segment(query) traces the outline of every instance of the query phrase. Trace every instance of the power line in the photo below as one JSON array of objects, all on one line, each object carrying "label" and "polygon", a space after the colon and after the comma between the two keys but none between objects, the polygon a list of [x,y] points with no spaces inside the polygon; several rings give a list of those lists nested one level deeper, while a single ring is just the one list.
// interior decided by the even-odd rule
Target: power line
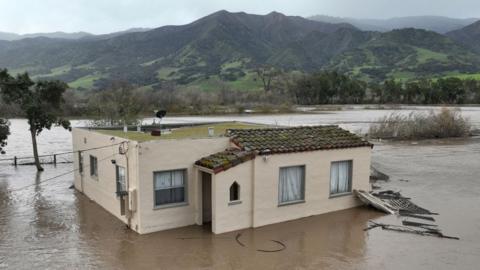
[{"label": "power line", "polygon": [[[66,172],[55,176],[54,176],[44,180],[40,181],[37,183],[32,184],[24,186],[20,188],[10,190],[10,192],[14,192],[25,189],[29,187],[41,184],[58,178],[75,172],[79,170],[79,168]],[[119,153],[115,153],[111,155],[99,160],[99,162],[101,162],[111,158],[117,155]],[[85,166],[84,165],[83,169],[88,168],[91,166],[89,165]]]},{"label": "power line", "polygon": [[[98,147],[90,148],[82,150],[73,151],[63,152],[51,154],[40,155],[37,157],[46,157],[55,155],[59,155],[72,154],[80,152],[84,152],[101,149],[110,147],[123,144],[124,143],[129,141],[122,141],[122,142],[114,144],[107,145]],[[16,158],[17,160],[24,159],[30,159],[35,158],[32,156],[28,156],[30,157],[18,157]],[[15,158],[3,158],[5,159],[0,159],[0,163],[2,161],[13,161]]]},{"label": "power line", "polygon": [[[44,180],[37,183],[32,184],[19,188],[7,191],[8,193],[19,191],[33,186],[42,184],[46,182],[51,181],[60,177],[67,175],[76,171],[80,169],[75,169],[70,171],[69,171],[55,176]],[[111,155],[99,160],[99,162],[101,162],[116,156],[119,153],[115,153]],[[2,215],[2,217],[10,217],[14,215],[12,215]],[[91,166],[89,165],[88,165],[83,168],[88,168]],[[30,203],[27,203],[27,205],[30,205]]]}]

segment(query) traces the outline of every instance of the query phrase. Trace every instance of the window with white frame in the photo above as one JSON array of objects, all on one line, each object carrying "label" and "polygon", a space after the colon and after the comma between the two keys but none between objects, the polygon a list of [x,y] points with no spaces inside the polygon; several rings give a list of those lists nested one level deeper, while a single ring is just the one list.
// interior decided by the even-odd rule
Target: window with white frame
[{"label": "window with white frame", "polygon": [[352,160],[346,161],[339,161],[331,163],[330,184],[330,194],[335,195],[349,193],[352,191]]},{"label": "window with white frame", "polygon": [[96,177],[98,177],[98,162],[97,157],[90,155],[90,175]]},{"label": "window with white frame", "polygon": [[125,168],[121,166],[116,165],[116,179],[117,193],[126,191],[126,181]]},{"label": "window with white frame", "polygon": [[186,169],[178,170],[156,172],[154,174],[154,202],[155,206],[161,206],[170,204],[181,203],[186,202]]},{"label": "window with white frame", "polygon": [[305,166],[293,166],[291,167],[286,167],[280,168],[279,181],[279,194],[278,196],[279,204],[287,204],[297,202],[302,202],[304,199],[305,177]]}]

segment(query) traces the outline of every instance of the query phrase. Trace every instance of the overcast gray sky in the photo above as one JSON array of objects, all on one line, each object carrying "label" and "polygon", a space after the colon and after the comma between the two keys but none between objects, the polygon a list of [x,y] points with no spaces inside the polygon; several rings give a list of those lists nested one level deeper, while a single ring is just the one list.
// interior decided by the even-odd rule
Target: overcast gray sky
[{"label": "overcast gray sky", "polygon": [[480,0],[312,0],[166,0],[4,0],[0,0],[0,31],[22,33],[64,31],[68,32],[85,31],[98,34],[128,29],[134,27],[157,27],[169,24],[184,24],[221,9],[225,9],[229,11],[244,11],[249,13],[264,14],[274,10],[289,15],[309,16],[319,14],[335,16],[365,18],[382,18],[400,16],[427,15],[439,15],[464,18],[469,17],[480,17]]}]

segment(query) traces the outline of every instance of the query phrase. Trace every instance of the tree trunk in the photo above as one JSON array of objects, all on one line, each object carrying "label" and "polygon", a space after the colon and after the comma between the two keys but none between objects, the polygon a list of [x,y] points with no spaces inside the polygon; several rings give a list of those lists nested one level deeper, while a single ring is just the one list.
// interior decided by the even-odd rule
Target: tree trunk
[{"label": "tree trunk", "polygon": [[37,146],[36,135],[36,131],[31,128],[30,130],[32,139],[33,152],[35,161],[35,164],[37,168],[37,171],[42,171],[44,170],[41,165],[40,163]]}]

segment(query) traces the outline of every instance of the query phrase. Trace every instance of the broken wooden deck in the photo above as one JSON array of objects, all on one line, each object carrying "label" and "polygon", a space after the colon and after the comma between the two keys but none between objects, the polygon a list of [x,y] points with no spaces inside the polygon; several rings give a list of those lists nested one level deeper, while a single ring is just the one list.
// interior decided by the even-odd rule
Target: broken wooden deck
[{"label": "broken wooden deck", "polygon": [[[405,219],[419,219],[426,221],[434,222],[436,220],[428,215],[439,215],[434,213],[411,202],[410,198],[404,197],[398,192],[394,192],[389,190],[376,193],[372,193],[361,190],[354,190],[355,193],[362,202],[388,214],[397,214],[398,217]],[[442,238],[446,238],[459,240],[458,237],[447,236],[443,234],[437,225],[428,223],[406,220],[402,220],[402,225],[384,224],[370,221],[371,225],[364,230],[368,230],[379,227],[385,230],[416,234],[419,235],[436,236]]]},{"label": "broken wooden deck", "polygon": [[395,208],[386,202],[381,199],[374,196],[370,193],[362,190],[354,190],[354,192],[361,201],[367,205],[369,205],[375,208],[388,214],[395,214]]}]

